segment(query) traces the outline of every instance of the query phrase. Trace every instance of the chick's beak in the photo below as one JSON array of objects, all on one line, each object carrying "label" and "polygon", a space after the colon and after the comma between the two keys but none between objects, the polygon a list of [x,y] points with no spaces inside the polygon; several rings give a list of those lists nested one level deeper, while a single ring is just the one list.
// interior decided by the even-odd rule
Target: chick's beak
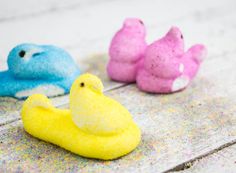
[{"label": "chick's beak", "polygon": [[103,88],[104,88],[102,83],[100,82],[95,83],[92,87],[92,89],[93,89],[98,92],[101,93],[103,92]]}]

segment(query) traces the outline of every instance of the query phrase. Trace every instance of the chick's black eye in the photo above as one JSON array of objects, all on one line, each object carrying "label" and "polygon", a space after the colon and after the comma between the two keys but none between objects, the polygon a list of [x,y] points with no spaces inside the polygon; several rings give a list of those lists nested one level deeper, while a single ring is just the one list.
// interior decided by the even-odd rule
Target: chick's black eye
[{"label": "chick's black eye", "polygon": [[144,24],[142,20],[139,20],[139,22],[143,25]]},{"label": "chick's black eye", "polygon": [[19,53],[19,55],[22,59],[24,57],[26,52],[23,50],[22,49]]},{"label": "chick's black eye", "polygon": [[183,39],[183,35],[181,33],[181,39]]},{"label": "chick's black eye", "polygon": [[83,83],[84,82],[80,83],[80,87],[84,87],[86,85]]}]

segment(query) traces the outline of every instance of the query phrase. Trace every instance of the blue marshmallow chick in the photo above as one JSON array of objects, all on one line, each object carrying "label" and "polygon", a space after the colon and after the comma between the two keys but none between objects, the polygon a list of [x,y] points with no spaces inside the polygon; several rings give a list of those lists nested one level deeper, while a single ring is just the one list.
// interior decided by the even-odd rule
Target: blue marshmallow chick
[{"label": "blue marshmallow chick", "polygon": [[21,99],[26,98],[30,95],[37,93],[45,94],[49,97],[60,95],[68,93],[73,82],[81,73],[79,68],[70,55],[64,50],[60,48],[50,45],[41,45],[31,44],[25,43],[27,44],[21,44],[13,48],[10,52],[8,56],[7,62],[8,66],[8,70],[0,72],[0,96],[8,96],[15,97]]}]

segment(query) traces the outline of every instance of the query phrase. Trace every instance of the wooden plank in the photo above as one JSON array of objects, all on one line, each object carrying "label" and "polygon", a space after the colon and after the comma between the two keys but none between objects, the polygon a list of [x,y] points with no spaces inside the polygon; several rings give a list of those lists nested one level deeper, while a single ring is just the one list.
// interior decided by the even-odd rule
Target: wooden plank
[{"label": "wooden plank", "polygon": [[228,147],[221,150],[213,154],[208,156],[201,159],[199,159],[192,163],[187,163],[185,167],[185,169],[176,171],[169,171],[172,173],[204,173],[221,172],[234,173],[236,169],[236,163],[235,165],[236,159],[236,145],[235,145]]},{"label": "wooden plank", "polygon": [[106,162],[86,159],[75,155],[53,145],[43,142],[32,137],[24,132],[21,120],[3,127],[0,131],[0,147],[1,154],[0,159],[4,168],[8,171],[13,171],[17,170],[24,171],[49,171],[53,172],[64,171],[96,171],[105,172],[109,171],[118,172],[161,172],[169,170],[181,164],[194,159],[200,156],[205,155],[226,144],[236,140],[236,103],[235,97],[236,95],[235,81],[229,73],[234,74],[235,70],[234,65],[236,61],[233,54],[226,57],[206,60],[201,71],[189,88],[182,92],[166,95],[160,95],[148,94],[138,91],[135,85],[131,85],[107,92],[108,95],[121,102],[132,113],[135,120],[142,129],[142,141],[139,147],[132,153],[118,160]]},{"label": "wooden plank", "polygon": [[[146,24],[148,29],[148,40],[151,41],[162,35],[168,30],[171,25],[175,24],[180,26],[186,36],[187,40],[200,42],[204,42],[210,40],[208,34],[218,32],[213,36],[218,39],[217,41],[213,40],[214,42],[224,42],[230,40],[235,40],[234,30],[226,31],[230,33],[230,37],[221,35],[219,33],[224,26],[220,24],[220,28],[213,26],[209,28],[209,22],[221,17],[229,15],[234,12],[233,0],[215,2],[212,0],[205,1],[203,5],[195,1],[187,1],[181,0],[172,7],[172,1],[168,0],[163,3],[156,1],[149,3],[142,1],[135,2],[135,6],[133,5],[134,1],[114,1],[96,5],[86,8],[71,10],[61,13],[57,12],[31,18],[14,21],[10,22],[0,23],[0,37],[5,38],[0,40],[1,48],[0,55],[3,64],[5,61],[9,50],[15,45],[22,42],[34,42],[43,44],[54,44],[66,48],[73,47],[76,49],[75,58],[89,55],[93,52],[107,52],[109,42],[113,34],[120,26],[123,20],[128,16],[136,16],[142,18]],[[213,11],[219,11],[220,16],[216,15]],[[98,13],[99,15],[100,21],[97,17]],[[172,10],[172,14],[168,12]],[[196,33],[199,29],[200,33]],[[214,23],[218,23],[216,20]]]},{"label": "wooden plank", "polygon": [[0,7],[2,7],[0,13],[0,22],[8,22],[14,20],[21,20],[22,18],[33,17],[40,15],[44,15],[48,13],[58,12],[59,11],[72,10],[76,8],[81,8],[81,7],[90,5],[94,3],[96,3],[96,1],[92,0],[74,0],[70,1],[62,0],[43,0],[39,1],[35,0],[27,0],[19,1],[9,0],[7,1],[0,1]]},{"label": "wooden plank", "polygon": [[[103,172],[106,171],[112,171],[116,170],[116,172],[125,171],[135,172],[145,170],[145,171],[160,172],[164,171],[168,167],[173,165],[173,160],[177,160],[184,156],[188,157],[193,152],[198,152],[193,143],[200,140],[208,140],[208,136],[203,139],[199,139],[206,129],[210,130],[215,130],[214,125],[221,126],[213,120],[212,126],[203,126],[199,125],[200,130],[195,128],[196,132],[192,135],[193,130],[190,130],[190,135],[185,136],[180,139],[181,134],[180,129],[176,128],[176,131],[169,131],[168,135],[164,132],[168,130],[158,131],[158,128],[163,128],[161,126],[154,128],[154,122],[145,116],[141,119],[141,113],[138,118],[143,131],[143,141],[139,148],[131,154],[116,161],[105,162],[85,159],[70,153],[53,145],[38,140],[25,133],[20,122],[16,122],[19,124],[8,124],[12,128],[1,130],[0,145],[1,157],[0,161],[3,169],[11,172],[16,170],[25,171],[51,171],[55,172],[62,171],[92,171],[99,170]],[[208,142],[215,146],[220,144],[216,140],[211,140]],[[182,128],[185,133],[184,135],[189,134],[188,129]],[[143,127],[141,124],[145,124],[146,122],[149,126]],[[220,130],[211,135],[224,132]],[[179,150],[180,145],[183,145],[180,152]],[[197,146],[201,149],[205,146]],[[163,131],[165,134],[160,135]],[[187,128],[191,129],[191,125]],[[167,119],[173,118],[172,116]],[[229,131],[226,135],[230,133]]]},{"label": "wooden plank", "polygon": [[[212,5],[213,3],[220,6],[223,2],[215,2],[212,0],[205,1],[204,6],[200,3],[194,1],[190,1],[184,2],[186,1],[181,0],[173,6],[173,0],[168,0],[163,3],[159,0],[159,1],[148,2],[138,1],[129,1],[121,0],[117,2],[113,2],[109,3],[109,1],[105,0],[100,1],[90,0],[73,0],[69,1],[63,0],[42,0],[39,2],[35,0],[25,0],[18,2],[13,1],[15,0],[9,0],[7,1],[0,1],[0,5],[2,8],[0,14],[0,21],[8,22],[14,20],[21,20],[22,18],[33,17],[43,15],[50,13],[60,12],[60,13],[66,10],[74,10],[86,8],[94,6],[94,5],[99,6],[105,3],[109,5],[109,9],[114,6],[112,4],[116,5],[118,7],[123,5],[123,13],[129,12],[132,6],[133,13],[141,12],[142,11],[146,11],[152,4],[155,8],[159,8],[160,13],[165,13],[165,15],[172,16],[164,10],[168,7],[170,11],[172,11],[173,16],[180,17],[175,14],[183,14],[182,9],[185,9],[184,13],[185,15],[194,9],[202,9]],[[231,1],[225,1],[226,4]],[[145,7],[142,10],[141,7]],[[135,2],[135,6],[133,5]]]}]

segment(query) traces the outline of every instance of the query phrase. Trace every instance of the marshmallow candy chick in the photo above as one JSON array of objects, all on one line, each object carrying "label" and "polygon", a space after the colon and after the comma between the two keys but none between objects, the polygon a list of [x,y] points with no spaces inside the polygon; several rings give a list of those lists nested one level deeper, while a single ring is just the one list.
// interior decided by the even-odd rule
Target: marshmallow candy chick
[{"label": "marshmallow candy chick", "polygon": [[137,69],[140,61],[143,55],[147,45],[145,40],[146,32],[145,26],[141,20],[133,18],[129,18],[124,21],[123,27],[115,34],[115,35],[112,40],[110,45],[109,52],[110,59],[107,66],[107,71],[110,78],[114,80],[127,83],[134,82],[135,82],[136,78]]},{"label": "marshmallow candy chick", "polygon": [[78,67],[70,55],[64,50],[60,48],[50,45],[23,44],[20,44],[11,50],[8,56],[8,70],[0,72],[0,96],[9,96],[19,98],[25,98],[32,94],[36,93],[40,93],[44,94],[48,96],[55,96],[64,94],[68,93],[71,86],[74,80],[80,75],[80,71]]},{"label": "marshmallow candy chick", "polygon": [[77,79],[72,86],[70,93],[70,110],[60,109],[55,108],[47,97],[37,94],[30,96],[25,102],[22,109],[22,118],[25,130],[34,137],[50,142],[77,154],[85,157],[105,160],[109,160],[118,158],[129,153],[136,148],[139,143],[141,138],[141,134],[140,130],[133,120],[129,112],[118,102],[104,95],[102,91],[103,86],[99,78],[90,74],[84,74]]},{"label": "marshmallow candy chick", "polygon": [[136,81],[139,88],[143,91],[154,93],[170,93],[182,90],[188,86],[198,72],[200,65],[202,61],[206,56],[206,49],[204,45],[198,44],[193,46],[186,52],[184,52],[184,39],[182,34],[180,30],[176,27],[172,27],[166,35],[161,39],[156,41],[147,47],[142,63],[139,68]]}]

